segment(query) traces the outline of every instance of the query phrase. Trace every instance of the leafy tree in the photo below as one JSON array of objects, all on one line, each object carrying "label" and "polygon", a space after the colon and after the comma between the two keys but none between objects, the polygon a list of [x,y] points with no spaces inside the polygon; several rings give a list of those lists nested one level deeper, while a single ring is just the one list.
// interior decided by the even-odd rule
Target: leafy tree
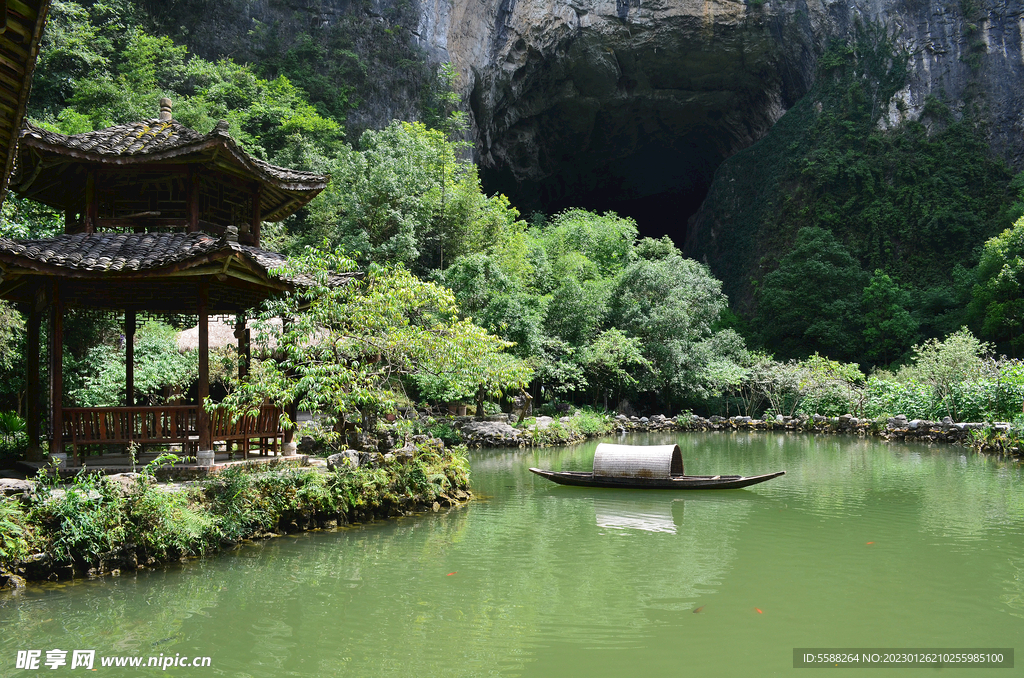
[{"label": "leafy tree", "polygon": [[[69,134],[155,117],[161,96],[174,98],[174,118],[202,132],[210,131],[220,118],[229,121],[231,134],[251,153],[266,160],[311,169],[321,157],[338,151],[343,136],[339,122],[320,115],[301,90],[283,76],[268,80],[259,77],[250,67],[225,60],[213,63],[194,56],[167,37],[151,35],[142,26],[133,3],[117,1],[83,5],[72,2],[54,2],[41,50],[28,114],[46,127]],[[311,144],[317,148],[316,154],[307,152]]]},{"label": "leafy tree", "polygon": [[715,332],[713,326],[727,304],[720,282],[712,277],[705,265],[673,255],[656,261],[641,259],[629,264],[622,273],[611,296],[610,317],[613,326],[639,339],[644,348],[644,356],[653,366],[653,373],[640,381],[640,387],[680,398],[690,395],[705,396],[719,392],[730,383],[738,382],[743,375],[736,361],[744,351],[742,339],[730,330]]},{"label": "leafy tree", "polygon": [[859,264],[829,230],[813,227],[800,229],[792,250],[781,260],[777,269],[765,276],[760,292],[759,311],[761,330],[768,344],[787,357],[818,351],[834,357],[851,357],[857,354],[860,319],[861,293],[867,279]]},{"label": "leafy tree", "polygon": [[545,328],[550,335],[559,337],[574,346],[582,347],[591,341],[597,334],[607,312],[608,286],[599,281],[587,281],[581,284],[572,276],[565,278],[563,283],[552,294],[546,310]]},{"label": "leafy tree", "polygon": [[972,317],[979,321],[985,335],[999,341],[1008,341],[1015,350],[1020,350],[1024,341],[1022,334],[1024,330],[1024,216],[1012,227],[986,242],[977,270],[977,283],[974,287],[970,310]]},{"label": "leafy tree", "polygon": [[429,128],[442,130],[452,137],[463,131],[466,126],[465,113],[459,110],[461,99],[457,91],[457,84],[458,74],[454,67],[449,61],[438,66],[432,83],[424,89],[422,106],[423,112],[423,121]]},{"label": "leafy tree", "polygon": [[395,121],[384,130],[364,132],[359,151],[339,154],[331,172],[333,181],[318,204],[311,207],[310,229],[302,236],[305,243],[324,238],[359,255],[361,261],[387,261],[403,263],[421,274],[450,264],[457,256],[474,252],[491,232],[515,223],[517,214],[504,198],[488,199],[481,194],[475,166],[457,157],[458,146],[448,140],[443,131],[428,129],[424,124]]},{"label": "leafy tree", "polygon": [[544,301],[541,297],[524,292],[516,281],[505,274],[495,257],[485,254],[475,254],[457,259],[454,264],[443,272],[436,275],[438,281],[452,290],[462,313],[495,335],[514,344],[509,350],[516,355],[525,358],[538,353],[543,334]]},{"label": "leafy tree", "polygon": [[[183,391],[198,377],[198,354],[194,351],[182,353],[178,350],[176,329],[160,322],[151,321],[139,326],[135,338],[135,370],[134,374],[135,402],[147,401],[151,404],[162,403],[164,389]],[[82,384],[69,392],[69,399],[80,406],[89,407],[123,406],[126,387],[126,354],[122,335],[116,335],[110,342],[97,344],[88,349],[83,361],[77,366]]]},{"label": "leafy tree", "polygon": [[845,414],[858,414],[862,407],[862,391],[860,387],[866,379],[856,363],[843,363],[815,354],[798,364],[800,378],[799,385],[801,400],[798,410],[806,414],[818,414],[826,416],[839,416]]},{"label": "leafy tree", "polygon": [[636,223],[631,218],[621,218],[612,211],[601,215],[581,209],[569,209],[555,216],[543,228],[539,236],[549,257],[555,261],[567,255],[580,255],[593,263],[604,277],[623,268],[631,260],[638,233]]},{"label": "leafy tree", "polygon": [[539,349],[531,356],[529,361],[534,370],[536,378],[542,393],[557,396],[584,392],[590,384],[579,361],[577,348],[558,338],[544,337],[540,343]]},{"label": "leafy tree", "polygon": [[324,413],[330,422],[359,413],[366,429],[372,428],[377,414],[395,407],[395,392],[406,379],[414,382],[431,397],[453,401],[475,395],[480,391],[496,396],[527,384],[531,373],[525,362],[503,353],[510,345],[466,319],[460,319],[452,292],[433,283],[420,281],[402,268],[371,266],[364,276],[349,278],[339,285],[338,273],[354,272],[357,263],[339,251],[311,249],[289,260],[281,275],[300,276],[310,283],[295,293],[269,303],[262,319],[285,316],[290,321],[284,326],[263,322],[257,329],[258,341],[268,346],[272,337],[283,360],[261,360],[251,379],[243,380],[225,402],[237,412],[254,411],[266,399],[283,405],[294,401],[303,410]]},{"label": "leafy tree", "polygon": [[794,414],[801,401],[800,384],[801,371],[796,361],[781,362],[774,360],[772,356],[763,352],[756,351],[748,354],[748,360],[743,364],[744,372],[741,382],[736,385],[735,392],[739,397],[746,416],[756,416],[763,411],[790,416]]},{"label": "leafy tree", "polygon": [[862,295],[862,308],[865,327],[864,332],[865,353],[871,359],[886,364],[898,357],[912,344],[919,325],[906,308],[907,296],[895,281],[877,268]]},{"label": "leafy tree", "polygon": [[345,45],[320,40],[308,33],[303,33],[295,37],[294,43],[280,55],[267,50],[263,50],[262,58],[255,62],[261,76],[273,79],[284,76],[308,94],[310,102],[316,105],[320,114],[340,122],[344,120],[354,103],[352,78],[361,72],[362,65],[357,55]]},{"label": "leafy tree", "polygon": [[39,203],[19,197],[13,193],[9,192],[0,210],[0,237],[18,239],[48,238],[64,231],[64,218],[52,209]]},{"label": "leafy tree", "polygon": [[1012,173],[1002,158],[992,152],[987,116],[981,100],[943,101],[941,93],[927,98],[917,120],[902,102],[911,56],[902,39],[882,22],[854,23],[848,39],[830,43],[818,62],[819,72],[811,89],[756,145],[731,157],[719,169],[701,213],[702,227],[695,234],[694,251],[706,257],[716,275],[722,278],[734,306],[760,330],[764,345],[781,357],[806,356],[816,350],[831,357],[872,362],[858,346],[863,328],[841,322],[832,326],[834,341],[801,339],[802,331],[781,339],[764,333],[777,319],[762,306],[764,275],[793,248],[802,229],[812,227],[832,231],[867,273],[879,269],[898,282],[913,301],[912,314],[922,336],[943,337],[963,325],[962,311],[968,299],[959,294],[958,264],[973,269],[980,246],[1019,217],[1010,203],[1020,204],[1021,179],[1011,186]]},{"label": "leafy tree", "polygon": [[1007,223],[1014,223],[1019,219],[1024,216],[1024,171],[1015,175],[1008,188],[1010,194],[1013,198],[1013,202],[1006,208],[1003,218]]},{"label": "leafy tree", "polygon": [[641,239],[636,243],[635,252],[636,257],[652,260],[663,259],[675,255],[681,255],[681,253],[675,245],[673,241],[666,235],[661,238],[657,239],[646,237]]},{"label": "leafy tree", "polygon": [[20,342],[24,328],[24,319],[14,306],[0,299],[0,370],[6,370],[12,368],[18,361],[20,357]]},{"label": "leafy tree", "polygon": [[978,339],[965,327],[941,340],[931,339],[913,347],[911,361],[908,365],[901,367],[896,376],[899,381],[906,383],[919,383],[930,387],[935,400],[958,421],[963,414],[956,397],[957,389],[961,384],[979,381],[986,373],[985,355],[992,351],[992,346]]},{"label": "leafy tree", "polygon": [[589,382],[595,386],[595,405],[599,397],[604,396],[604,408],[608,409],[608,398],[611,393],[617,399],[623,388],[635,386],[639,383],[636,374],[645,374],[651,370],[651,363],[643,356],[643,348],[638,338],[630,337],[620,330],[612,328],[603,332],[582,350],[579,362]]}]

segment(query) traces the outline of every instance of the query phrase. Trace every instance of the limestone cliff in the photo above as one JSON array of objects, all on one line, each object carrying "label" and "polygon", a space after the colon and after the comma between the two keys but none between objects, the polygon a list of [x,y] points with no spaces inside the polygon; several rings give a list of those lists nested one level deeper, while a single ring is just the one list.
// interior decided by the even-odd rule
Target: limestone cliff
[{"label": "limestone cliff", "polygon": [[[205,0],[144,1],[156,21],[206,57],[228,55],[248,61],[287,51],[301,35],[353,55],[358,105],[349,120],[355,128],[383,125],[390,117],[414,117],[429,79],[430,64],[453,62],[469,111],[476,156],[489,189],[506,191],[521,208],[540,207],[550,211],[573,203],[602,209],[661,196],[659,217],[640,225],[647,233],[668,233],[682,243],[688,217],[696,213],[724,160],[760,139],[810,89],[818,60],[830,39],[849,36],[856,22],[881,22],[912,56],[908,83],[885,107],[884,126],[919,117],[929,94],[941,94],[956,114],[967,98],[984,108],[992,149],[1018,169],[1024,164],[1024,0],[563,0],[228,0],[214,5]],[[690,237],[695,255],[725,251],[712,233],[723,210],[704,210],[691,220]],[[726,193],[719,184],[711,193],[719,202]]]}]

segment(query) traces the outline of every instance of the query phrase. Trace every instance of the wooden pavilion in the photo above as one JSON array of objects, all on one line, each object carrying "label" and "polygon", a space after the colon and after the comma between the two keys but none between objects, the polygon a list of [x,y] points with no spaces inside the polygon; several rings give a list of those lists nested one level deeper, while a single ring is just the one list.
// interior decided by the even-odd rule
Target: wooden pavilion
[{"label": "wooden pavilion", "polygon": [[[14,241],[0,238],[0,297],[21,304],[28,314],[27,406],[30,455],[41,456],[40,435],[43,411],[49,410],[49,453],[61,453],[71,444],[77,466],[78,448],[85,445],[180,444],[197,449],[200,463],[211,463],[214,441],[244,441],[247,453],[249,438],[268,440],[280,436],[279,412],[266,407],[259,417],[232,422],[216,413],[212,416],[200,405],[209,394],[209,316],[234,313],[239,319],[239,353],[249,354],[243,316],[269,297],[287,291],[293,283],[270,273],[286,261],[283,255],[260,248],[260,222],[281,220],[306,204],[325,187],[329,177],[278,167],[248,155],[228,134],[225,121],[204,135],[173,120],[170,100],[163,99],[159,118],[70,136],[49,132],[28,124],[22,129],[11,190],[64,212],[65,234],[50,239]],[[126,390],[122,408],[81,408],[64,406],[62,367],[64,310],[70,307],[123,313],[126,351]],[[198,404],[139,408],[134,402],[133,342],[138,314],[186,314],[198,317],[199,336]],[[49,317],[49,405],[43,405],[39,376],[39,339],[44,313]]]},{"label": "wooden pavilion", "polygon": [[4,198],[15,157],[19,129],[26,111],[32,77],[39,49],[43,28],[50,4],[50,0],[4,0],[0,5],[0,169],[0,204]]}]

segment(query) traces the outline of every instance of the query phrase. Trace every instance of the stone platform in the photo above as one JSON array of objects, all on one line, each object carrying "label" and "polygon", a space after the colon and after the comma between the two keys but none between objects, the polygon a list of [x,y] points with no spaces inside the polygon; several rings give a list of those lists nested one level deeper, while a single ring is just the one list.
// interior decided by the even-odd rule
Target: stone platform
[{"label": "stone platform", "polygon": [[[168,476],[179,477],[199,477],[220,471],[232,466],[246,465],[251,466],[289,462],[308,463],[308,456],[299,454],[256,456],[250,455],[249,459],[241,459],[239,454],[233,459],[225,452],[216,452],[213,466],[200,466],[194,463],[176,463],[172,466],[164,466],[156,472],[158,477]],[[90,456],[83,458],[84,464],[77,466],[62,466],[60,472],[61,477],[73,476],[84,470],[108,475],[141,471],[145,466],[163,453],[146,452],[138,456],[134,466],[128,454],[114,454]],[[17,467],[31,477],[48,466],[48,462],[39,462],[19,461]]]}]

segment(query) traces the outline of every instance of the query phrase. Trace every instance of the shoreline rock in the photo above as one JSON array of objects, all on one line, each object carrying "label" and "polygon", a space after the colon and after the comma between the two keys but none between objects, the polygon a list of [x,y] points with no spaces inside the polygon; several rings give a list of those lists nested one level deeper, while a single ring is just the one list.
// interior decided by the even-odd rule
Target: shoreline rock
[{"label": "shoreline rock", "polygon": [[[706,418],[695,415],[681,415],[671,418],[659,413],[648,417],[619,415],[610,415],[611,433],[749,431],[797,432],[830,435],[846,435],[869,436],[888,441],[911,441],[978,446],[973,432],[989,430],[997,435],[1009,432],[1013,426],[1005,422],[953,422],[949,416],[940,421],[917,419],[908,420],[906,416],[900,415],[884,420],[855,417],[849,414],[836,417],[817,415],[789,417],[780,415],[770,419],[757,419],[747,416],[720,417],[714,416]],[[459,417],[452,420],[452,426],[462,434],[464,444],[472,448],[520,447],[545,446],[549,444],[536,436],[534,428],[514,428],[507,419],[493,417],[480,421],[471,417]],[[1021,455],[1022,451],[996,441],[980,444],[982,451]],[[582,435],[579,439],[554,444],[573,444],[593,436]],[[546,418],[545,426],[537,426],[536,431],[551,426],[551,418]]]}]

